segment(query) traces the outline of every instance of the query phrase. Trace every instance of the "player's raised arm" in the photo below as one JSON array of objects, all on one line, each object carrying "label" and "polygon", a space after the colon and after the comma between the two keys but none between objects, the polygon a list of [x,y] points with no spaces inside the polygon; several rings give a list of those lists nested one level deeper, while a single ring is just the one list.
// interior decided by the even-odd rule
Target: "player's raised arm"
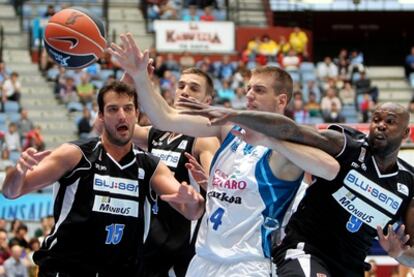
[{"label": "player's raised arm", "polygon": [[122,47],[112,43],[111,47],[108,51],[116,58],[122,67],[133,79],[138,92],[139,102],[143,109],[150,119],[153,125],[158,129],[172,131],[198,137],[203,136],[212,136],[221,137],[221,127],[218,126],[210,127],[208,119],[199,116],[185,115],[179,114],[177,110],[169,106],[162,97],[162,96],[154,92],[149,78],[147,69],[149,60],[149,54],[147,50],[142,52],[136,44],[131,34],[121,34]]}]

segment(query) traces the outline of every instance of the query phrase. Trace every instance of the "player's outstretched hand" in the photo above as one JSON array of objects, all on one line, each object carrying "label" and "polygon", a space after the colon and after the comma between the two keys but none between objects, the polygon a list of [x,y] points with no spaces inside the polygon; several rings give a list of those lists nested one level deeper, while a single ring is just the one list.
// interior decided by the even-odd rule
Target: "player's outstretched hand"
[{"label": "player's outstretched hand", "polygon": [[39,152],[34,148],[29,148],[22,152],[22,153],[16,165],[16,168],[19,173],[23,174],[27,172],[27,170],[32,170],[34,166],[35,166],[42,160],[52,152],[50,150],[46,150],[41,152]]},{"label": "player's outstretched hand", "polygon": [[196,205],[204,201],[204,199],[193,187],[188,185],[186,182],[182,182],[180,187],[179,188],[178,192],[170,194],[166,194],[159,196],[162,200],[170,203],[183,204]]},{"label": "player's outstretched hand", "polygon": [[134,76],[140,72],[145,70],[149,70],[149,53],[146,49],[143,53],[137,45],[134,40],[132,34],[128,33],[126,34],[121,34],[120,36],[121,42],[122,40],[121,46],[115,43],[111,43],[111,47],[106,50],[118,61],[121,66],[129,75]]},{"label": "player's outstretched hand", "polygon": [[409,250],[410,246],[406,245],[410,237],[408,234],[405,234],[405,225],[400,225],[396,233],[393,229],[391,224],[388,227],[388,232],[386,236],[381,227],[377,225],[378,240],[383,249],[387,252],[389,256],[396,258],[403,254],[403,252]]},{"label": "player's outstretched hand", "polygon": [[206,104],[201,103],[193,98],[184,97],[180,97],[177,102],[177,105],[190,109],[181,111],[179,112],[183,114],[196,115],[207,117],[210,121],[210,125],[221,125],[225,124],[230,121],[234,115],[236,115],[237,111],[230,109],[218,107],[210,106]]},{"label": "player's outstretched hand", "polygon": [[185,165],[188,170],[190,170],[191,174],[196,182],[204,188],[208,181],[208,175],[204,170],[204,169],[201,165],[196,159],[195,157],[190,154],[186,152],[184,153],[186,157],[187,157],[188,161]]}]

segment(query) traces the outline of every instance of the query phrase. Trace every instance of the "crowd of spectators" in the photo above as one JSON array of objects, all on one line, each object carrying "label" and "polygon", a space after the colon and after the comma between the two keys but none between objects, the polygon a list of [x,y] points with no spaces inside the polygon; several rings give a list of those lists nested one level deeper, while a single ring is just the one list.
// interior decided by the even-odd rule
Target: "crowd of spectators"
[{"label": "crowd of spectators", "polygon": [[22,86],[19,78],[19,74],[20,73],[8,70],[4,62],[0,62],[0,90],[1,100],[0,123],[0,151],[1,155],[0,164],[0,170],[3,171],[8,167],[14,165],[18,158],[21,152],[29,147],[34,147],[37,149],[44,149],[44,141],[41,132],[40,126],[35,126],[31,119],[29,118],[27,109],[23,108],[20,102],[22,95]]},{"label": "crowd of spectators", "polygon": [[37,276],[38,267],[34,263],[32,258],[34,251],[38,250],[43,240],[50,232],[54,224],[53,216],[48,216],[41,219],[40,226],[37,230],[34,230],[34,236],[29,236],[29,227],[19,220],[13,220],[8,224],[4,219],[0,219],[0,277],[33,277]]}]

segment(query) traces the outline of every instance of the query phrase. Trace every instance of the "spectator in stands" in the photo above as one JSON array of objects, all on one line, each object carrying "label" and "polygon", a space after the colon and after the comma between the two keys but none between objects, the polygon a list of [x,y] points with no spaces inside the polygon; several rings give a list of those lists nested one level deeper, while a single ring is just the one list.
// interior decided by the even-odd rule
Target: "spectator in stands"
[{"label": "spectator in stands", "polygon": [[213,64],[208,56],[204,56],[203,59],[198,62],[197,61],[196,67],[209,74],[212,76],[215,74],[215,69]]},{"label": "spectator in stands", "polygon": [[9,78],[9,75],[6,69],[6,66],[4,62],[2,61],[0,61],[0,85],[2,85],[2,84],[5,80]]},{"label": "spectator in stands", "polygon": [[174,20],[178,19],[178,14],[177,9],[175,5],[175,2],[171,0],[167,1],[164,1],[164,2],[160,4],[160,19],[165,20]]},{"label": "spectator in stands", "polygon": [[300,124],[308,124],[309,122],[309,116],[310,118],[308,111],[305,109],[302,94],[300,91],[296,91],[293,95],[293,116],[295,121]]},{"label": "spectator in stands", "polygon": [[289,42],[291,46],[296,52],[296,53],[300,55],[305,56],[307,55],[307,48],[308,38],[307,34],[298,27],[294,27],[294,31],[290,34],[289,38]]},{"label": "spectator in stands", "polygon": [[355,101],[356,105],[357,105],[356,109],[358,112],[361,104],[362,98],[362,97],[365,93],[370,92],[371,86],[371,81],[368,77],[367,79],[366,73],[367,72],[364,71],[360,72],[360,79],[355,82],[356,93],[355,94]]},{"label": "spectator in stands", "polygon": [[91,114],[89,109],[85,106],[83,109],[83,114],[79,121],[78,120],[77,126],[78,132],[78,136],[80,139],[84,139],[89,137],[90,133],[92,130],[93,123],[91,121]]},{"label": "spectator in stands", "polygon": [[[321,107],[322,115],[326,123],[334,115],[330,114],[332,113],[332,107],[335,107],[335,112],[339,114],[342,108],[340,99],[337,97],[334,88],[328,88],[326,92],[326,95],[322,98],[321,103]],[[333,106],[332,103],[336,103]]]},{"label": "spectator in stands", "polygon": [[222,80],[231,80],[232,77],[236,70],[236,69],[233,63],[231,62],[230,57],[229,55],[223,55],[222,58],[222,60],[218,70],[218,75],[217,77]]},{"label": "spectator in stands", "polygon": [[95,62],[84,69],[83,71],[87,73],[89,76],[91,80],[99,80],[100,78],[101,65],[100,64]]},{"label": "spectator in stands", "polygon": [[111,74],[112,75],[109,75],[105,81],[105,85],[108,85],[114,82],[115,80],[116,82],[116,78],[115,75]]},{"label": "spectator in stands", "polygon": [[64,86],[65,86],[66,78],[66,70],[64,67],[60,66],[58,68],[58,72],[55,79],[54,78],[55,84],[54,91],[56,99],[57,99],[61,98],[59,96],[60,89]]},{"label": "spectator in stands", "polygon": [[247,102],[246,91],[244,87],[239,87],[235,89],[236,93],[235,97],[231,100],[231,104],[232,108],[240,110],[245,109],[246,107]]},{"label": "spectator in stands", "polygon": [[266,57],[267,62],[274,62],[276,61],[276,57],[279,50],[279,47],[276,42],[272,39],[271,39],[269,35],[266,34],[261,37],[261,42],[258,48],[258,50],[259,54],[265,57]]},{"label": "spectator in stands", "polygon": [[183,70],[187,68],[192,67],[195,65],[195,60],[194,58],[189,52],[185,51],[180,58],[179,61],[180,66],[182,70]]},{"label": "spectator in stands", "polygon": [[356,72],[357,73],[365,71],[364,64],[364,58],[363,53],[358,51],[359,50],[354,50],[351,52],[350,59],[350,67],[349,71],[351,74],[351,80],[353,80],[353,76]]},{"label": "spectator in stands", "polygon": [[96,90],[94,86],[90,81],[90,76],[87,72],[83,72],[81,76],[80,82],[81,83],[76,86],[76,90],[78,94],[79,99],[82,104],[87,105],[88,103],[92,103],[92,102],[95,98],[95,94]]},{"label": "spectator in stands", "polygon": [[406,56],[405,63],[405,75],[408,80],[410,74],[414,72],[414,45],[411,49],[411,53]]},{"label": "spectator in stands", "polygon": [[168,52],[167,57],[164,63],[166,67],[166,69],[175,72],[179,72],[180,70],[178,62],[175,59],[173,54]]},{"label": "spectator in stands", "polygon": [[309,98],[304,107],[309,113],[309,116],[312,117],[319,117],[321,108],[319,102],[317,101],[316,94],[312,91],[311,91],[308,96]]},{"label": "spectator in stands", "polygon": [[27,266],[25,264],[25,260],[21,257],[23,253],[24,249],[20,246],[19,245],[15,245],[11,247],[11,256],[4,262],[4,266],[5,272],[7,277],[29,277],[28,272]]},{"label": "spectator in stands", "polygon": [[365,92],[363,95],[362,101],[360,105],[360,110],[362,117],[362,123],[368,123],[370,118],[370,113],[372,109],[373,111],[374,106],[374,102],[373,102],[369,93],[370,92]]},{"label": "spectator in stands", "polygon": [[14,237],[10,239],[10,241],[14,240],[15,241],[22,247],[26,249],[27,248],[29,248],[29,246],[27,237],[28,233],[28,227],[24,224],[23,223],[19,225],[14,233]]},{"label": "spectator in stands", "polygon": [[21,147],[21,139],[17,130],[17,126],[16,123],[12,122],[8,124],[8,130],[5,134],[5,146],[7,150],[12,151],[16,151],[21,152],[22,148]]},{"label": "spectator in stands", "polygon": [[44,18],[48,18],[53,16],[56,12],[54,5],[50,4],[47,7],[47,8],[44,14],[43,15]]},{"label": "spectator in stands", "polygon": [[5,80],[2,86],[2,100],[4,104],[7,101],[14,101],[18,102],[20,101],[21,91],[21,84],[18,78],[19,78],[19,74],[16,72],[12,72],[10,76],[10,78]]},{"label": "spectator in stands", "polygon": [[286,71],[290,72],[299,70],[300,62],[301,62],[294,49],[290,49],[287,55],[282,58],[282,66]]},{"label": "spectator in stands", "polygon": [[345,82],[350,80],[349,67],[349,63],[344,59],[340,59],[337,65],[338,67],[338,79]]},{"label": "spectator in stands", "polygon": [[10,160],[10,156],[9,151],[7,148],[3,148],[5,149],[2,149],[1,154],[0,167],[0,171],[7,171],[5,170],[9,167],[13,167],[14,166],[14,162]]},{"label": "spectator in stands", "polygon": [[341,111],[340,108],[336,102],[331,102],[331,108],[328,114],[326,116],[325,114],[324,121],[326,123],[343,123],[345,122],[345,118],[341,115]]},{"label": "spectator in stands", "polygon": [[55,223],[54,218],[52,215],[50,215],[41,218],[41,228],[36,230],[35,232],[35,236],[38,238],[41,243],[43,242],[44,238],[50,234]]},{"label": "spectator in stands", "polygon": [[27,133],[25,141],[26,143],[24,149],[31,147],[37,150],[38,151],[42,151],[46,148],[45,147],[44,139],[41,133],[41,127],[40,125],[36,125],[34,129]]},{"label": "spectator in stands", "polygon": [[78,101],[78,97],[76,88],[74,80],[74,78],[70,76],[66,76],[65,80],[65,84],[61,87],[59,92],[60,100],[64,103],[66,104],[70,102],[76,102]]},{"label": "spectator in stands", "polygon": [[34,262],[33,260],[33,256],[34,252],[39,250],[40,248],[40,242],[38,238],[31,238],[29,241],[29,247],[27,255],[27,260],[29,275],[31,277],[37,277],[38,267]]},{"label": "spectator in stands", "polygon": [[349,82],[345,82],[343,87],[339,92],[339,96],[342,101],[343,104],[346,105],[354,105],[355,99],[355,91],[350,82],[348,81]]},{"label": "spectator in stands", "polygon": [[210,6],[206,6],[204,9],[204,14],[200,16],[200,20],[203,21],[205,21],[210,22],[215,21],[215,18],[212,12],[212,7]]},{"label": "spectator in stands", "polygon": [[10,250],[8,246],[8,234],[6,230],[2,228],[1,230],[0,228],[0,266],[4,264],[4,263],[10,256]]},{"label": "spectator in stands", "polygon": [[278,58],[279,62],[283,56],[287,55],[291,47],[290,43],[287,41],[286,37],[282,35],[282,36],[279,37],[278,46],[279,44],[279,53],[278,51],[279,59]]},{"label": "spectator in stands", "polygon": [[28,132],[32,130],[34,128],[34,124],[32,120],[29,118],[28,114],[28,110],[24,108],[22,108],[20,112],[20,119],[16,122],[19,134],[21,139],[25,138]]},{"label": "spectator in stands", "polygon": [[310,94],[313,93],[314,93],[316,98],[315,101],[319,103],[321,99],[321,93],[320,89],[315,81],[316,80],[308,80],[306,84],[303,88],[303,97],[305,102],[308,102],[310,98]]},{"label": "spectator in stands", "polygon": [[197,6],[194,5],[190,5],[188,8],[188,14],[184,14],[182,17],[182,20],[185,21],[200,21],[200,18],[198,14],[197,13]]},{"label": "spectator in stands", "polygon": [[164,61],[164,57],[161,55],[157,55],[154,61],[154,73],[158,78],[162,78],[163,77],[166,70],[168,70],[166,63]]},{"label": "spectator in stands", "polygon": [[222,104],[225,100],[229,100],[230,101],[235,98],[235,94],[234,90],[230,87],[230,83],[229,80],[225,79],[223,80],[222,81],[222,86],[217,91],[217,97],[218,95],[217,103]]},{"label": "spectator in stands", "polygon": [[334,78],[335,80],[338,76],[338,68],[332,61],[331,57],[327,56],[326,55],[323,62],[317,64],[317,75],[320,81],[324,83],[326,83],[329,78]]},{"label": "spectator in stands", "polygon": [[247,44],[246,50],[243,52],[243,56],[246,58],[245,62],[254,62],[256,61],[256,57],[259,53],[259,48],[262,42],[260,36],[255,36],[255,37],[249,40]]}]

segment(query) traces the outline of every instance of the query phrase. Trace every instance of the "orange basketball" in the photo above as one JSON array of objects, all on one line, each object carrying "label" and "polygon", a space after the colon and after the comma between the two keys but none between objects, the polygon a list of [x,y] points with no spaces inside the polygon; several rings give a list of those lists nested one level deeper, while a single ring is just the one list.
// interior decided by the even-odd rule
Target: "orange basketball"
[{"label": "orange basketball", "polygon": [[105,33],[104,25],[101,20],[84,9],[77,7],[71,7],[60,11],[51,17],[45,29],[44,40],[45,47],[50,57],[60,65],[67,68],[76,69],[82,68],[91,64],[101,57],[106,46]]}]

